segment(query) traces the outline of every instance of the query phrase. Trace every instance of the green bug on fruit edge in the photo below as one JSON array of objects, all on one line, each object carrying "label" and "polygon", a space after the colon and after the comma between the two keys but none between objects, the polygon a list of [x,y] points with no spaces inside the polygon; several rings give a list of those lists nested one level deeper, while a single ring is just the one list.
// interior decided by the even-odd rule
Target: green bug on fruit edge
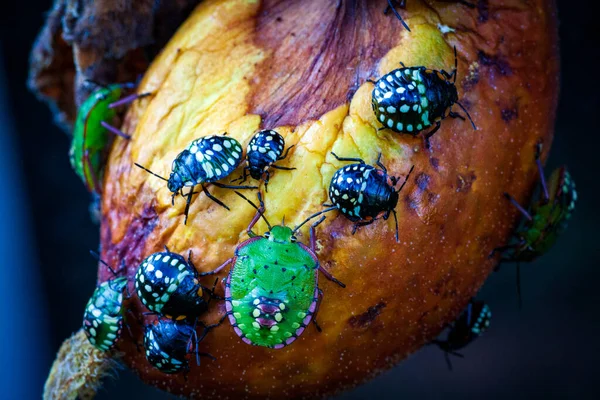
[{"label": "green bug on fruit edge", "polygon": [[497,253],[502,254],[501,262],[517,262],[517,288],[519,301],[521,305],[520,262],[529,262],[546,253],[554,244],[559,236],[566,228],[571,215],[575,208],[577,194],[574,182],[565,166],[555,169],[547,182],[546,181],[540,159],[542,147],[540,142],[536,145],[535,158],[540,177],[540,194],[534,198],[528,210],[523,207],[508,193],[503,194],[519,211],[523,217],[523,221],[514,233],[513,238],[509,244],[494,249],[490,255],[491,258]]},{"label": "green bug on fruit edge", "polygon": [[[315,319],[323,294],[318,285],[318,272],[342,287],[346,286],[334,277],[320,265],[316,252],[315,228],[325,217],[312,224],[310,231],[310,247],[298,242],[294,234],[313,217],[308,218],[293,230],[285,225],[271,226],[264,215],[264,205],[259,193],[260,209],[240,193],[235,192],[249,203],[258,211],[246,229],[250,238],[236,247],[234,256],[215,270],[202,275],[215,274],[230,264],[233,264],[225,283],[226,314],[237,335],[247,344],[280,349],[294,342],[304,331],[311,321],[320,329]],[[269,229],[263,236],[257,235],[251,230],[260,218],[264,219]]]},{"label": "green bug on fruit edge", "polygon": [[[108,351],[113,349],[117,341],[121,335],[124,322],[124,314],[125,310],[123,304],[124,298],[124,292],[128,293],[127,282],[127,278],[118,276],[123,267],[119,270],[115,271],[107,264],[103,261],[99,259],[98,255],[92,252],[95,257],[111,271],[114,277],[100,284],[95,290],[87,304],[85,309],[83,321],[83,329],[89,341],[93,346],[102,351]],[[128,294],[126,298],[130,297]]]},{"label": "green bug on fruit edge", "polygon": [[127,139],[131,138],[110,124],[117,115],[117,108],[142,97],[148,96],[150,93],[132,94],[121,98],[124,90],[133,89],[135,85],[127,83],[125,84],[114,84],[103,86],[93,92],[79,107],[73,131],[73,137],[69,153],[70,163],[77,175],[81,178],[89,192],[98,194],[101,192],[100,185],[106,154],[106,149],[111,140],[110,133]]}]

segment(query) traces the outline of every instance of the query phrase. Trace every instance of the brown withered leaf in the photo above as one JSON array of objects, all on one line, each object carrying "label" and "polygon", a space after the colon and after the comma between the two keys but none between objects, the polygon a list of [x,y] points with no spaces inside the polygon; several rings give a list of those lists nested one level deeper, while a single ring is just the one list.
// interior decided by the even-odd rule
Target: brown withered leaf
[{"label": "brown withered leaf", "polygon": [[56,122],[69,131],[75,117],[77,107],[89,94],[93,87],[85,82],[90,81],[102,84],[135,81],[145,70],[150,62],[200,0],[179,0],[165,1],[143,0],[56,0],[31,52],[28,85],[35,94],[52,108]]}]

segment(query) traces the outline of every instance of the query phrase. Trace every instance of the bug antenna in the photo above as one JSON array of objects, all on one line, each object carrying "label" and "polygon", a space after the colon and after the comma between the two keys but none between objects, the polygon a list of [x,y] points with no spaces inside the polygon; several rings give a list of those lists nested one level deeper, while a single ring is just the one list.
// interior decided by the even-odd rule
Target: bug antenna
[{"label": "bug antenna", "polygon": [[90,250],[90,254],[98,261],[109,269],[111,273],[115,276],[117,276],[117,272],[109,265],[104,261],[101,259],[98,253],[92,250]]},{"label": "bug antenna", "polygon": [[134,163],[136,166],[142,169],[160,179],[168,182],[168,179],[165,178],[155,173],[141,165],[137,163]]},{"label": "bug antenna", "polygon": [[334,206],[333,206],[318,212],[310,216],[306,219],[293,230],[293,233],[295,233],[305,224],[316,217],[323,214],[334,210],[338,208]]},{"label": "bug antenna", "polygon": [[[270,231],[272,228],[272,226],[267,219],[264,214],[264,210],[262,210],[257,206],[250,200],[241,193],[235,190],[234,191],[237,195],[245,200],[254,208],[260,213],[260,215],[267,225]],[[260,200],[262,204],[262,201],[259,193],[259,200]]]},{"label": "bug antenna", "polygon": [[455,103],[464,111],[472,125],[474,130],[477,130],[477,128],[472,119],[469,113],[461,103],[457,102]]},{"label": "bug antenna", "polygon": [[401,192],[401,191],[405,185],[408,181],[408,180],[414,169],[414,164],[409,171],[409,172],[406,177],[404,181],[400,187],[396,192],[397,193]]},{"label": "bug antenna", "polygon": [[454,46],[455,63],[454,70],[454,76],[453,83],[456,83],[457,75],[458,62],[457,61],[457,53],[456,46]]}]

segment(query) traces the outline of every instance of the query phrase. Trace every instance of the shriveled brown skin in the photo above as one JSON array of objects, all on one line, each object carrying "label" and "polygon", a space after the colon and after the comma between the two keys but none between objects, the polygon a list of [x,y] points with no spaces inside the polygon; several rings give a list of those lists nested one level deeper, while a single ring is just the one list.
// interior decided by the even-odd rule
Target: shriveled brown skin
[{"label": "shriveled brown skin", "polygon": [[[119,342],[127,363],[147,382],[177,394],[206,398],[319,397],[349,388],[385,371],[435,337],[458,314],[483,283],[498,261],[487,258],[494,247],[506,244],[519,215],[501,194],[507,191],[526,204],[537,177],[534,161],[534,144],[543,140],[545,156],[549,148],[557,96],[558,63],[554,4],[542,0],[491,2],[485,7],[471,9],[459,4],[410,1],[403,15],[413,32],[407,32],[393,16],[384,16],[385,1],[326,2],[321,0],[275,1],[208,0],[200,5],[149,69],[138,90],[155,94],[138,102],[128,114],[124,129],[133,133],[132,141],[117,140],[111,153],[105,179],[102,230],[102,257],[115,266],[124,258],[131,278],[142,258],[167,246],[182,255],[193,249],[193,259],[199,271],[210,271],[232,256],[236,245],[246,238],[245,228],[255,211],[232,192],[210,186],[211,192],[232,208],[229,212],[201,195],[194,198],[187,225],[183,225],[185,200],[178,197],[173,207],[166,183],[133,166],[135,161],[167,177],[173,160],[194,138],[226,131],[245,145],[257,128],[277,129],[294,148],[282,165],[296,167],[294,171],[274,171],[266,198],[266,217],[293,226],[322,207],[332,173],[342,165],[329,154],[360,157],[373,164],[380,152],[391,175],[404,176],[413,164],[416,168],[397,205],[401,243],[395,243],[393,218],[360,229],[353,235],[350,221],[334,211],[318,229],[318,257],[323,265],[348,286],[343,289],[321,277],[319,284],[325,293],[318,317],[322,333],[311,327],[292,345],[279,351],[243,344],[227,322],[211,332],[199,346],[218,360],[204,360],[199,368],[192,360],[187,382],[182,374],[168,376],[151,367],[128,335]],[[457,47],[459,101],[467,107],[479,129],[475,132],[467,121],[447,118],[433,139],[431,151],[425,149],[423,139],[381,130],[370,107],[372,84],[365,81],[397,68],[399,63],[451,70],[454,62],[453,45]],[[214,322],[225,312],[223,302],[213,301],[203,321]],[[141,327],[130,318],[136,341],[141,342]],[[146,311],[135,296],[129,302],[137,313]],[[449,27],[456,31],[443,34],[437,24]],[[108,271],[101,269],[101,280],[111,277]],[[261,221],[255,231],[266,231]],[[307,243],[307,229],[300,238]],[[156,317],[144,316],[147,323]]]}]

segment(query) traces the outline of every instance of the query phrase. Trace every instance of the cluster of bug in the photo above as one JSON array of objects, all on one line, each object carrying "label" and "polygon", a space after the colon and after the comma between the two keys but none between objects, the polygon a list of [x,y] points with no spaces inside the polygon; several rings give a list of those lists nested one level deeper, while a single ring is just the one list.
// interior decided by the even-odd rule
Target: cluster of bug
[{"label": "cluster of bug", "polygon": [[[177,195],[185,198],[184,224],[187,224],[191,201],[197,186],[211,200],[228,210],[228,206],[209,191],[209,185],[233,190],[257,211],[246,230],[249,238],[238,245],[232,257],[214,271],[199,273],[193,262],[191,250],[186,258],[168,250],[148,255],[138,267],[133,283],[138,299],[157,320],[144,326],[143,345],[148,362],[160,371],[169,374],[190,371],[189,357],[193,354],[199,366],[201,356],[213,358],[209,353],[200,352],[199,344],[212,329],[228,319],[235,333],[247,344],[275,349],[280,349],[293,343],[313,323],[320,332],[316,317],[324,294],[318,286],[318,273],[342,287],[346,286],[323,268],[316,254],[316,228],[325,218],[324,214],[336,210],[352,223],[352,231],[394,215],[396,242],[399,238],[397,207],[400,192],[408,181],[414,165],[403,178],[389,175],[379,155],[374,167],[360,158],[331,155],[339,162],[348,163],[334,172],[328,188],[329,202],[293,229],[285,225],[271,225],[265,215],[265,206],[258,191],[258,206],[237,190],[258,189],[258,186],[229,184],[238,181],[244,182],[250,177],[264,184],[266,192],[273,169],[295,170],[277,163],[287,157],[294,144],[286,149],[284,137],[273,129],[257,131],[248,143],[245,157],[241,143],[226,134],[205,136],[193,141],[173,159],[170,176],[164,177],[139,164],[134,164],[165,182],[174,202]],[[452,73],[419,66],[402,66],[372,82],[372,110],[382,130],[388,129],[399,134],[418,135],[424,131],[425,146],[430,149],[430,140],[446,117],[466,119],[451,109],[456,103],[476,129],[468,111],[460,104],[456,86],[457,58],[455,47],[455,64]],[[493,250],[491,256],[499,252],[504,262],[530,261],[547,251],[565,228],[577,198],[574,183],[564,167],[557,169],[546,182],[540,160],[541,148],[539,144],[535,159],[540,175],[541,191],[527,210],[505,192],[506,198],[522,213],[524,220],[511,243]],[[71,164],[90,192],[99,195],[107,145],[112,133],[128,140],[128,136],[109,123],[116,116],[115,109],[148,94],[133,94],[120,99],[123,89],[131,89],[131,85],[111,85],[98,89],[81,105],[75,126],[70,156]],[[103,351],[112,351],[126,326],[124,302],[130,298],[127,279],[109,267],[115,277],[97,286],[85,310],[83,327],[92,345]],[[482,302],[473,300],[450,328],[446,339],[431,342],[444,351],[449,366],[449,355],[460,355],[459,351],[481,335],[489,326],[491,315],[489,307]],[[201,320],[212,299],[224,301],[226,312],[217,324],[208,325]],[[216,280],[211,290],[201,283],[201,278],[215,274],[227,268],[229,272],[224,284],[224,296],[215,295]],[[308,244],[299,242],[295,233],[312,219]],[[406,3],[389,0],[385,13],[392,11],[408,30],[396,7],[403,8]],[[253,228],[262,217],[269,229],[262,236],[253,232]],[[243,173],[239,178],[225,182],[244,161]]]}]

